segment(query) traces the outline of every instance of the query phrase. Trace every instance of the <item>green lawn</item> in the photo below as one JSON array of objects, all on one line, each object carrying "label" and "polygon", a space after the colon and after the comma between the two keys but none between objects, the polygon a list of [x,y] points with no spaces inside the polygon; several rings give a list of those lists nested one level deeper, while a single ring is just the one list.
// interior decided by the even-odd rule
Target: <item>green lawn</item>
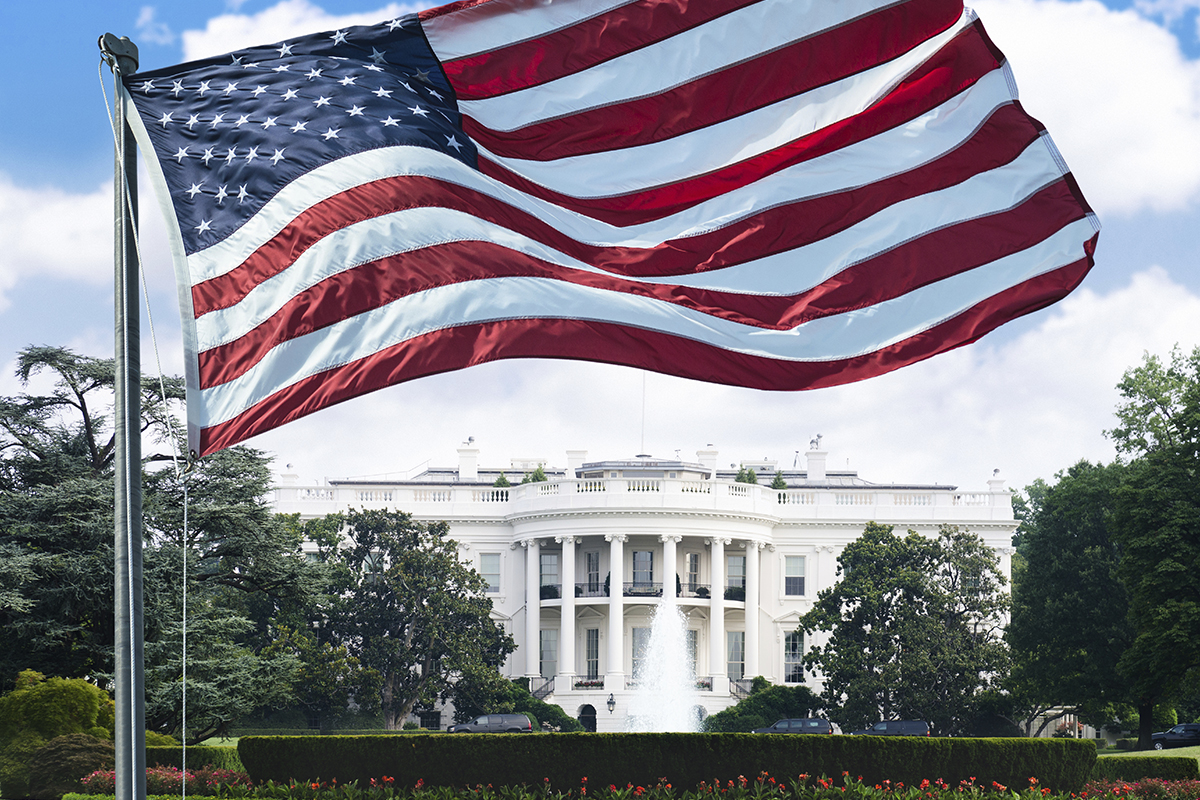
[{"label": "green lawn", "polygon": [[[236,747],[240,737],[231,737],[227,738],[223,737],[214,737],[206,740],[201,743],[202,746],[221,746]],[[1190,748],[1193,749],[1200,749],[1200,748]]]},{"label": "green lawn", "polygon": [[1181,748],[1173,748],[1161,750],[1131,751],[1124,751],[1106,748],[1105,750],[1098,752],[1098,756],[1102,757],[1107,756],[1189,756],[1200,760],[1200,746],[1193,746]]}]

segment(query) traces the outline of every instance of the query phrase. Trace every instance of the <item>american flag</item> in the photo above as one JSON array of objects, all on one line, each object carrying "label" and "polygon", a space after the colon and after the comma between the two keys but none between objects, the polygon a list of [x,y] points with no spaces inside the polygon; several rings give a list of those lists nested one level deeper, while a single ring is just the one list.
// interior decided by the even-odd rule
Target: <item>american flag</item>
[{"label": "american flag", "polygon": [[172,232],[185,331],[190,449],[202,456],[332,404],[403,381],[506,357],[572,358],[623,364],[695,379],[767,389],[807,389],[866,379],[962,345],[1070,293],[1091,267],[1099,226],[1047,132],[1021,108],[1010,68],[973,13],[957,0],[467,0],[377,25],[345,28],[125,77],[136,133],[155,164],[151,171]]}]

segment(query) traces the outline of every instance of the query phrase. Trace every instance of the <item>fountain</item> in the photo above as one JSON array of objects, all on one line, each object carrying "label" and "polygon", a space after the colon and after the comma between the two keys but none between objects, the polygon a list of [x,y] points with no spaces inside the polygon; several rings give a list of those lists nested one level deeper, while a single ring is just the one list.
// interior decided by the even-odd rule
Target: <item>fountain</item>
[{"label": "fountain", "polygon": [[637,689],[631,701],[625,723],[626,731],[693,732],[699,730],[699,720],[695,712],[697,703],[694,668],[690,662],[686,637],[687,624],[684,615],[673,602],[665,601],[657,605],[648,641],[642,654]]}]

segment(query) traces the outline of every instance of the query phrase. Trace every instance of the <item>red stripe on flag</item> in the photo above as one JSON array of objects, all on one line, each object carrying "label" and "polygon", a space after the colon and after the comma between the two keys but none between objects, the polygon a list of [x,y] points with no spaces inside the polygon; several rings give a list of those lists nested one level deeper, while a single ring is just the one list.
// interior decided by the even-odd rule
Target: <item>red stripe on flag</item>
[{"label": "red stripe on flag", "polygon": [[480,156],[479,167],[482,172],[525,193],[606,222],[623,226],[666,216],[751,183],[777,171],[848,146],[910,121],[953,97],[1000,65],[972,26],[911,74],[883,99],[862,113],[837,122],[771,151],[715,171],[686,180],[629,194],[595,198],[578,198],[548,189],[522,177],[496,162]]},{"label": "red stripe on flag", "polygon": [[310,376],[276,392],[232,419],[200,431],[200,456],[204,455],[332,405],[397,383],[501,359],[518,358],[563,358],[620,364],[708,382],[773,390],[803,390],[838,385],[877,376],[972,342],[1005,322],[1050,305],[1074,289],[1090,269],[1096,240],[1094,236],[1085,247],[1087,255],[1074,263],[1032,279],[992,297],[957,316],[890,347],[856,357],[824,362],[791,362],[725,352],[698,342],[643,329],[571,320],[517,320],[461,326],[424,335],[343,366]]},{"label": "red stripe on flag", "polygon": [[863,187],[770,208],[706,234],[669,241],[652,248],[600,247],[576,241],[540,219],[500,201],[461,186],[424,177],[406,176],[370,182],[313,205],[234,270],[196,285],[191,289],[195,317],[235,305],[260,283],[286,270],[313,244],[334,231],[377,216],[405,209],[437,206],[467,213],[524,235],[586,263],[619,274],[644,277],[688,274],[717,269],[801,246],[840,231],[901,200],[957,184],[977,173],[1004,165],[1018,155],[1040,135],[1023,112],[1012,104],[1003,106],[964,144],[931,163]]},{"label": "red stripe on flag", "polygon": [[953,25],[961,17],[962,3],[948,0],[918,0],[855,20],[829,31],[652,96],[600,107],[511,131],[492,131],[465,115],[463,130],[491,153],[503,157],[543,161],[660,141],[715,124],[809,91],[889,61]]},{"label": "red stripe on flag", "polygon": [[743,324],[772,329],[788,329],[808,321],[873,305],[1031,247],[1083,215],[1067,181],[1059,180],[1011,210],[937,230],[839,272],[820,285],[796,295],[764,295],[733,293],[681,286],[643,284],[608,275],[566,269],[488,242],[455,242],[389,257],[342,272],[297,294],[265,322],[237,340],[199,353],[200,387],[207,388],[235,379],[255,365],[275,346],[377,308],[401,298],[444,285],[503,277],[538,277],[647,297]]}]

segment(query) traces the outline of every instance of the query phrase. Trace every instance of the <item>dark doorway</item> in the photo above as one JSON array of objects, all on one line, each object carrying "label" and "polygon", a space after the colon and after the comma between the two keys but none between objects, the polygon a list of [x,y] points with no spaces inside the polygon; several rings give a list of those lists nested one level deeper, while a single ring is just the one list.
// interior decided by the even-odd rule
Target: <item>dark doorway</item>
[{"label": "dark doorway", "polygon": [[590,732],[596,732],[596,710],[592,705],[586,704],[581,707],[579,711],[578,718],[579,722],[583,725],[585,731]]}]

